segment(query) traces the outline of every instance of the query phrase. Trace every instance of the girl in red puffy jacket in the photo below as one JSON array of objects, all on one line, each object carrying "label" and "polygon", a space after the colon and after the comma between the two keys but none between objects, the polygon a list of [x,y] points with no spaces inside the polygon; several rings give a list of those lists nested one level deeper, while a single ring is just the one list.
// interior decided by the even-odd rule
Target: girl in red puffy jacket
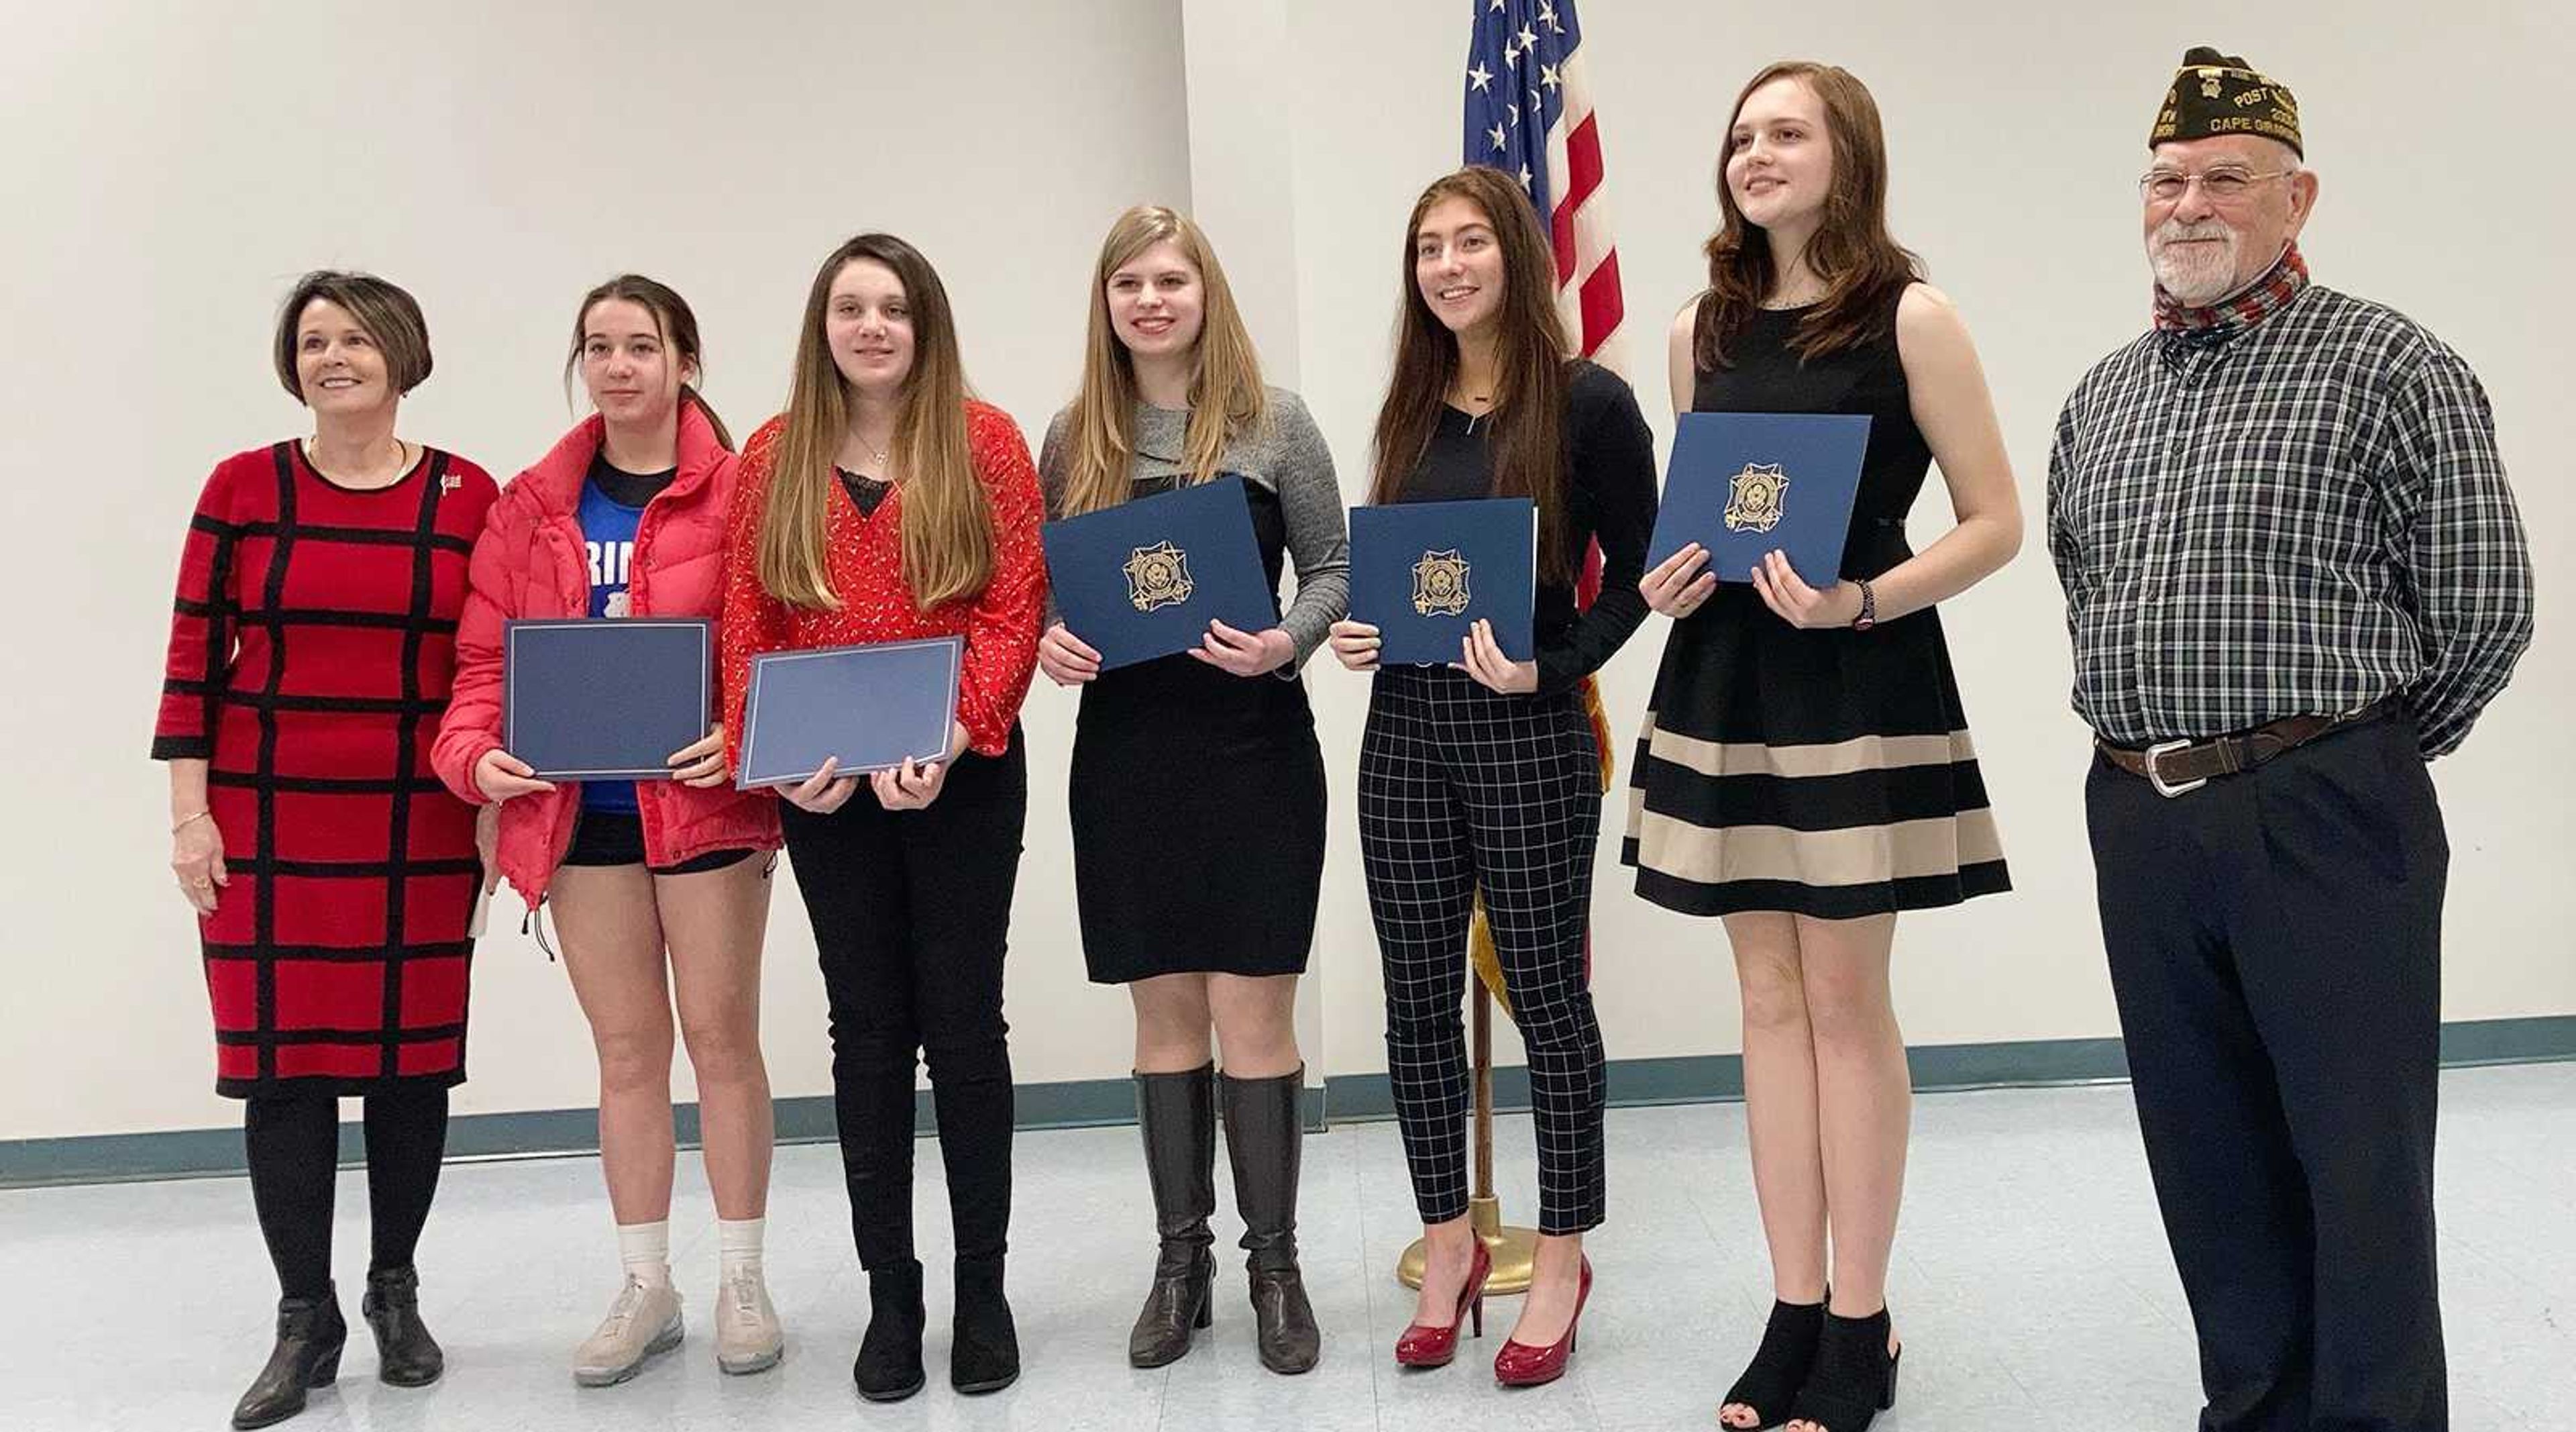
[{"label": "girl in red puffy jacket", "polygon": [[455,689],[433,758],[441,779],[467,801],[500,803],[496,867],[533,909],[550,900],[575,993],[591,1026],[600,1066],[600,1145],[626,1279],[607,1318],[575,1354],[574,1378],[585,1386],[620,1382],[681,1339],[681,1304],[668,1267],[668,1221],[675,1155],[669,1084],[674,1037],[673,996],[698,1086],[707,1173],[719,1217],[718,1365],[748,1374],[776,1364],[784,1344],[762,1277],[759,1249],[774,1139],[770,1093],[758,1037],[760,959],[769,898],[768,869],[782,838],[773,795],[733,790],[722,726],[670,757],[670,781],[545,782],[502,747],[503,622],[512,618],[716,617],[722,603],[726,513],[737,469],[727,433],[692,385],[701,364],[697,321],[681,296],[652,279],[623,274],[583,297],[568,358],[597,410],[505,489],[476,545],[458,639]]}]

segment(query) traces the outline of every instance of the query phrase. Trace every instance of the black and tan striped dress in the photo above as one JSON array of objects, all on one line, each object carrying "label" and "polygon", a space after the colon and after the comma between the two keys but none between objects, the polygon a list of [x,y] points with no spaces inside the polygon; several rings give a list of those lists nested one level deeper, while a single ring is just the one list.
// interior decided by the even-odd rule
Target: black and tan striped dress
[{"label": "black and tan striped dress", "polygon": [[[1930,608],[1864,631],[1796,629],[1769,611],[1737,572],[1698,613],[1673,625],[1632,769],[1624,860],[1638,869],[1637,892],[1661,906],[1696,915],[1775,910],[1833,920],[1949,904],[2008,889],[2010,882],[1937,613]],[[1914,420],[1893,330],[1899,289],[1886,297],[1875,338],[1804,363],[1789,345],[1802,310],[1758,312],[1733,344],[1731,367],[1697,374],[1693,407],[1701,411],[1860,413],[1873,418],[1843,570],[1845,579],[1873,578],[1911,556],[1903,525],[1930,468],[1930,449]]]}]

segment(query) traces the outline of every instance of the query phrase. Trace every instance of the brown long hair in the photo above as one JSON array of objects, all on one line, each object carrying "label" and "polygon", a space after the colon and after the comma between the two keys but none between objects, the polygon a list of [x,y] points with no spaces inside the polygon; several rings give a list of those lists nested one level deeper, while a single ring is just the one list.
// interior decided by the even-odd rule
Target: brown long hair
[{"label": "brown long hair", "polygon": [[1529,496],[1539,512],[1538,570],[1560,580],[1573,570],[1555,514],[1563,499],[1569,346],[1553,297],[1554,257],[1534,208],[1515,180],[1492,167],[1469,166],[1436,180],[1418,197],[1404,229],[1394,367],[1375,428],[1371,502],[1392,502],[1426,450],[1461,362],[1458,342],[1423,299],[1416,277],[1415,240],[1428,210],[1443,199],[1458,198],[1479,209],[1496,235],[1504,262],[1503,300],[1497,315],[1497,385],[1487,439],[1497,496]]},{"label": "brown long hair", "polygon": [[[587,316],[598,303],[618,299],[640,305],[651,315],[664,346],[687,366],[698,368],[703,376],[704,363],[698,323],[692,309],[674,289],[646,276],[627,272],[605,281],[586,293],[578,306],[563,374],[568,398],[585,345]],[[708,422],[722,447],[730,451],[735,446],[728,429],[693,383],[682,382],[678,395],[683,406],[694,406]]]},{"label": "brown long hair", "polygon": [[1169,208],[1140,204],[1119,216],[1105,237],[1095,266],[1082,381],[1067,430],[1070,467],[1063,497],[1064,516],[1077,515],[1115,505],[1129,495],[1133,416],[1138,394],[1132,355],[1117,337],[1108,311],[1106,284],[1117,270],[1160,242],[1171,241],[1201,278],[1202,323],[1196,346],[1183,458],[1184,482],[1195,484],[1213,478],[1228,441],[1256,429],[1267,417],[1267,402],[1255,350],[1212,247],[1197,223]]},{"label": "brown long hair", "polygon": [[1878,330],[1889,293],[1922,276],[1920,259],[1893,239],[1886,222],[1887,155],[1881,115],[1867,86],[1845,69],[1809,61],[1788,60],[1768,64],[1744,86],[1729,117],[1717,164],[1716,188],[1722,223],[1705,245],[1710,285],[1699,300],[1694,326],[1694,360],[1702,371],[1728,366],[1727,347],[1778,282],[1779,267],[1765,231],[1743,219],[1725,177],[1736,146],[1734,130],[1746,101],[1762,87],[1780,78],[1800,81],[1818,97],[1824,110],[1833,168],[1821,223],[1806,247],[1807,264],[1828,285],[1824,299],[1799,321],[1793,345],[1804,360],[1866,341]]},{"label": "brown long hair", "polygon": [[757,540],[757,573],[766,592],[792,605],[838,610],[840,600],[829,584],[827,546],[835,458],[848,434],[852,404],[824,332],[832,285],[845,266],[858,261],[878,262],[896,275],[909,303],[915,348],[913,362],[900,390],[900,410],[889,451],[890,475],[902,481],[902,575],[917,607],[924,610],[981,592],[994,574],[995,536],[989,502],[974,467],[966,414],[968,396],[950,302],[936,271],[916,248],[891,234],[861,233],[835,248],[819,266],[809,291],[782,429],[775,444]]}]

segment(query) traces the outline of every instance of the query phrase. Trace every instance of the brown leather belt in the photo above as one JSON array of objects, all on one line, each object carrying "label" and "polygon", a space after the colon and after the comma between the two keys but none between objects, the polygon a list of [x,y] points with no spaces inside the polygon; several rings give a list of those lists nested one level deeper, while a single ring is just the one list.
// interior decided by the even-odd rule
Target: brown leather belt
[{"label": "brown leather belt", "polygon": [[2366,722],[2384,713],[2390,699],[2385,697],[2356,710],[2338,715],[2305,715],[2287,718],[2244,732],[2200,741],[2174,740],[2139,749],[2117,746],[2097,737],[2097,749],[2114,767],[2149,781],[2159,794],[2171,799],[2198,789],[2212,779],[2251,770],[2287,752],[2334,731]]}]

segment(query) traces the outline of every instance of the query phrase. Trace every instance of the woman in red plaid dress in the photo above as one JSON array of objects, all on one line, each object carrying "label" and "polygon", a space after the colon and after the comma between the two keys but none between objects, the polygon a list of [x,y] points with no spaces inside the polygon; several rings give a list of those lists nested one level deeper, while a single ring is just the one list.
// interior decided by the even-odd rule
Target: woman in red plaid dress
[{"label": "woman in red plaid dress", "polygon": [[474,464],[394,436],[398,400],[431,371],[426,328],[410,294],[371,276],[318,272],[301,281],[282,309],[273,355],[281,383],[313,412],[314,436],[241,453],[218,464],[202,491],[184,547],[153,756],[170,764],[175,874],[199,921],[215,1027],[217,1091],[246,1100],[246,1148],[255,1206],[281,1285],[275,1350],[233,1414],[236,1428],[261,1427],[301,1411],[307,1390],[333,1381],[346,1331],[329,1272],[339,1096],[364,1096],[373,1246],[363,1311],[377,1338],[382,1381],[416,1387],[439,1377],[443,1356],[419,1320],[413,1254],[443,1159],[449,1087],[462,1080],[470,929],[479,879],[474,811],[443,788],[428,760],[449,686],[470,548],[497,490]]}]

